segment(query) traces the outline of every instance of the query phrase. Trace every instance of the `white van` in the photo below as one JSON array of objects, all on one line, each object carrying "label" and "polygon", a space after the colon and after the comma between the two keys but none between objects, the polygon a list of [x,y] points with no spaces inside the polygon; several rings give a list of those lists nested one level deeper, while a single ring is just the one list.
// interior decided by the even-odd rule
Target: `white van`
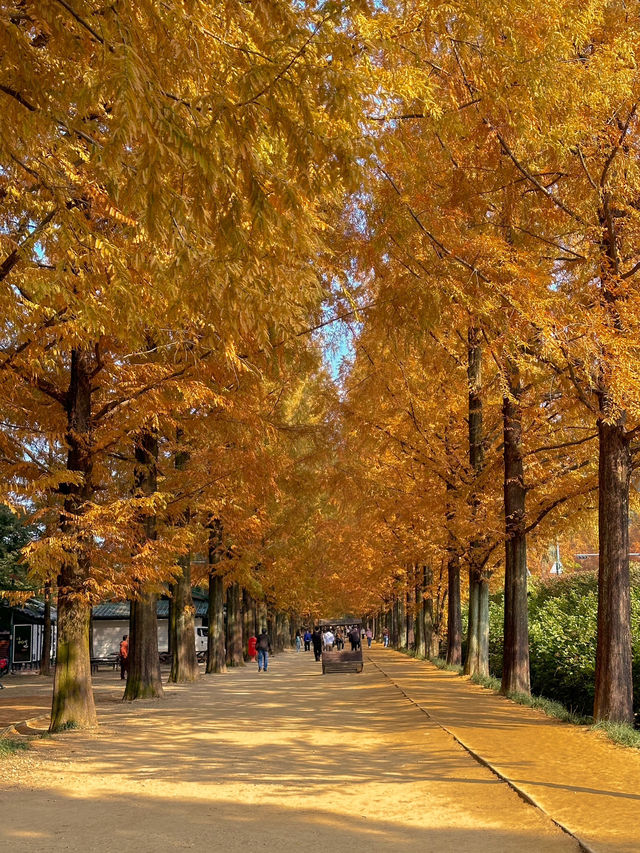
[{"label": "white van", "polygon": [[207,650],[208,644],[208,626],[197,626],[195,630],[195,642],[196,652],[203,652]]}]

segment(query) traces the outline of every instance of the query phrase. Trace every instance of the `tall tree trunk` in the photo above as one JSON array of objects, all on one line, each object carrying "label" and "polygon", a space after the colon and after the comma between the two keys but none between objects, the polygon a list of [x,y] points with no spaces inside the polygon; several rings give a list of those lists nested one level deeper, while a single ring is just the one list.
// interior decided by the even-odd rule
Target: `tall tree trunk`
[{"label": "tall tree trunk", "polygon": [[173,585],[169,583],[168,590],[168,610],[167,633],[167,653],[170,659],[173,654],[173,638],[175,631],[175,609],[173,595]]},{"label": "tall tree trunk", "polygon": [[52,632],[51,611],[51,584],[48,580],[44,586],[44,614],[43,637],[40,666],[40,675],[51,676],[51,636]]},{"label": "tall tree trunk", "polygon": [[476,579],[473,574],[473,565],[469,570],[469,589],[468,612],[467,649],[464,670],[464,674],[474,674],[478,669],[478,649],[479,599],[479,586]]},{"label": "tall tree trunk", "polygon": [[414,610],[410,592],[410,588],[408,584],[404,592],[405,611],[405,639],[404,648],[408,650],[411,648],[412,641],[414,640],[413,633]]},{"label": "tall tree trunk", "polygon": [[[482,571],[482,535],[478,529],[469,545],[469,608],[467,657],[464,670],[466,674],[488,674],[488,582]],[[482,331],[477,327],[471,326],[468,331],[468,364],[467,368],[468,390],[468,427],[469,461],[475,479],[481,472],[484,464],[482,382]],[[470,508],[472,521],[477,525],[480,506],[480,500],[474,488],[471,498]]]},{"label": "tall tree trunk", "polygon": [[398,648],[402,649],[406,648],[406,593],[404,587],[399,594],[398,599]]},{"label": "tall tree trunk", "polygon": [[58,578],[58,634],[57,657],[53,691],[50,731],[55,732],[71,727],[86,728],[97,724],[92,686],[89,641],[89,629],[91,609],[86,586],[90,573],[90,565],[81,537],[77,535],[74,522],[83,513],[85,503],[93,494],[92,477],[91,395],[92,356],[87,350],[72,350],[70,380],[67,395],[67,428],[66,439],[68,447],[67,470],[82,475],[81,485],[65,484],[61,490],[65,496],[64,511],[60,521],[61,531],[66,537],[76,535],[71,558],[63,562]]},{"label": "tall tree trunk", "polygon": [[[127,681],[124,694],[124,700],[133,701],[138,699],[157,698],[163,696],[158,647],[157,614],[158,594],[149,584],[141,584],[137,593],[131,602],[131,609]],[[150,429],[144,429],[137,438],[134,449],[136,464],[134,475],[134,497],[150,496],[157,491],[157,471],[158,443],[156,431]],[[155,514],[147,514],[142,518],[145,541],[155,541],[157,537],[157,522]]]},{"label": "tall tree trunk", "polygon": [[206,673],[219,673],[226,672],[225,628],[224,619],[224,583],[222,577],[216,573],[217,565],[220,561],[222,553],[222,522],[218,519],[213,519],[209,531],[209,545],[208,549],[209,571],[208,618],[208,636]]},{"label": "tall tree trunk", "polygon": [[243,588],[242,593],[242,606],[243,628],[243,638],[242,643],[243,651],[243,655],[245,662],[250,660],[248,652],[248,638],[252,635],[255,618],[254,615],[253,602],[251,597],[247,590]]},{"label": "tall tree trunk", "polygon": [[195,627],[194,608],[191,587],[190,552],[179,558],[178,562],[181,572],[172,588],[174,605],[172,613],[173,617],[171,644],[172,648],[172,664],[169,679],[170,683],[185,683],[195,681],[199,674],[195,644]]},{"label": "tall tree trunk", "polygon": [[460,582],[460,562],[458,552],[453,544],[449,550],[447,563],[448,585],[447,612],[448,616],[447,631],[447,655],[446,659],[448,664],[460,666],[462,657],[462,628]]},{"label": "tall tree trunk", "polygon": [[157,609],[158,595],[147,587],[143,587],[138,597],[132,600],[131,608],[129,644],[129,666],[126,685],[123,699],[130,701],[142,699],[163,697],[163,691],[159,659],[157,629]]},{"label": "tall tree trunk", "polygon": [[526,536],[526,495],[522,449],[522,414],[520,401],[522,392],[518,367],[509,360],[505,373],[509,393],[503,398],[505,546],[505,582],[503,671],[501,692],[505,694],[515,692],[528,694],[530,690],[527,585]]},{"label": "tall tree trunk", "polygon": [[430,597],[424,601],[424,625],[426,656],[428,659],[439,657],[440,650],[439,636],[435,629],[434,610],[434,600]]},{"label": "tall tree trunk", "polygon": [[228,667],[242,666],[244,664],[242,648],[242,598],[240,585],[236,582],[229,584],[227,591],[227,638],[226,663]]},{"label": "tall tree trunk", "polygon": [[[180,571],[175,582],[172,586],[173,609],[171,614],[172,618],[170,623],[172,664],[169,679],[170,683],[185,683],[195,681],[199,674],[195,644],[195,610],[193,603],[191,584],[191,556],[189,552],[178,559]],[[175,466],[177,470],[185,470],[191,455],[186,451],[180,450],[176,453]],[[188,523],[190,510],[186,509],[182,523]],[[178,442],[181,436],[178,432]]]},{"label": "tall tree trunk", "polygon": [[615,422],[606,424],[605,419],[611,402],[603,395],[601,402],[601,417],[598,423],[599,451],[599,551],[598,628],[595,687],[594,719],[633,724],[632,668],[630,614],[629,537],[629,495],[631,464],[631,454],[623,416],[619,416]]},{"label": "tall tree trunk", "polygon": [[271,637],[271,643],[275,654],[284,650],[284,644],[282,640],[282,613],[278,610],[276,610],[273,615],[274,636]]},{"label": "tall tree trunk", "polygon": [[268,611],[266,602],[260,600],[256,612],[256,637],[258,637],[264,628],[268,628]]},{"label": "tall tree trunk", "polygon": [[425,623],[425,600],[424,598],[425,592],[422,580],[419,576],[419,567],[415,566],[417,574],[415,584],[415,646],[416,654],[426,658]]}]

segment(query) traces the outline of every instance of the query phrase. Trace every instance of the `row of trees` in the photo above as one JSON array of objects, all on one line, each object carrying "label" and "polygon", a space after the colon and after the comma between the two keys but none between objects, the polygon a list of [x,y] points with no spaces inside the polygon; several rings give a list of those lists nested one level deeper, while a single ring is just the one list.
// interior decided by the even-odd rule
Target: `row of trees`
[{"label": "row of trees", "polygon": [[330,224],[356,171],[344,148],[356,127],[357,103],[347,99],[344,78],[351,58],[339,6],[266,2],[99,4],[81,0],[46,4],[17,3],[0,9],[3,127],[0,137],[0,334],[1,466],[4,502],[39,526],[40,536],[25,549],[32,585],[56,587],[58,638],[51,730],[95,723],[89,659],[89,623],[91,603],[111,597],[132,599],[131,666],[125,697],[134,699],[160,692],[155,625],[156,596],[170,591],[172,599],[172,680],[193,678],[192,565],[214,563],[212,595],[228,587],[232,611],[243,588],[284,610],[311,597],[291,569],[296,508],[289,489],[322,451],[324,379],[313,328],[321,322],[326,283],[311,261],[328,247]]},{"label": "row of trees", "polygon": [[489,581],[505,585],[503,691],[529,691],[527,615],[527,539],[539,549],[567,528],[590,525],[597,510],[600,570],[595,718],[633,722],[629,601],[629,511],[639,429],[639,221],[636,7],[615,3],[507,3],[437,3],[385,4],[376,19],[394,23],[393,35],[376,58],[382,71],[403,79],[403,97],[373,99],[369,114],[376,149],[366,162],[366,190],[353,200],[345,215],[345,238],[355,259],[345,278],[355,284],[361,315],[353,326],[355,357],[344,377],[343,411],[350,523],[340,547],[366,565],[387,602],[418,596],[438,619],[446,597],[448,660],[461,662],[460,573],[463,565],[469,604],[466,672],[487,672]]},{"label": "row of trees", "polygon": [[[631,721],[628,512],[638,430],[639,217],[637,3],[503,2],[309,2],[137,3],[133,8],[56,0],[42,9],[21,3],[0,13],[5,131],[0,137],[1,454],[3,500],[45,528],[26,554],[33,577],[57,585],[59,633],[52,728],[94,722],[88,655],[89,606],[104,596],[129,597],[133,603],[131,700],[154,689],[156,662],[149,638],[157,594],[171,588],[177,636],[186,637],[192,564],[206,564],[218,613],[222,585],[287,611],[376,612],[407,583],[420,608],[447,622],[449,660],[460,660],[460,597],[469,596],[468,672],[487,668],[489,581],[505,569],[505,690],[528,690],[526,579],[527,537],[547,539],[565,526],[587,523],[597,502],[600,546],[599,630],[595,717]],[[354,353],[336,390],[321,369],[322,329],[340,321],[352,332]],[[185,670],[177,650],[173,678]]]}]

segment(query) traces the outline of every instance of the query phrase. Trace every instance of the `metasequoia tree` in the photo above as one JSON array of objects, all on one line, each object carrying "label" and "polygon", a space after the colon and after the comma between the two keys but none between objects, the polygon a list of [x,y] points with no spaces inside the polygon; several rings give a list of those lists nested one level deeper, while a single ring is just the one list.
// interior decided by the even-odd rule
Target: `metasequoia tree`
[{"label": "metasequoia tree", "polygon": [[[337,11],[273,1],[256,14],[242,4],[226,3],[223,16],[201,5],[193,15],[172,6],[77,12],[62,4],[20,10],[2,19],[5,71],[1,95],[13,134],[2,139],[4,209],[0,241],[4,250],[0,278],[5,281],[2,373],[8,412],[16,403],[11,381],[32,394],[28,427],[19,416],[15,426],[23,430],[9,458],[18,459],[28,433],[45,421],[52,446],[64,434],[67,451],[66,472],[57,469],[47,483],[40,470],[38,488],[60,489],[66,502],[57,537],[49,537],[47,555],[59,563],[59,652],[52,727],[93,724],[87,634],[89,601],[117,588],[94,568],[88,509],[100,483],[96,461],[107,447],[96,446],[96,427],[109,415],[112,427],[122,411],[117,373],[127,362],[123,355],[143,350],[151,332],[162,360],[193,325],[194,311],[217,349],[232,361],[283,342],[307,323],[322,294],[322,285],[307,261],[323,241],[324,217],[343,190],[350,168],[345,156],[352,109],[341,94],[340,75],[350,60],[349,38]],[[166,317],[172,332],[162,341],[153,334],[155,320]],[[243,311],[236,311],[234,288],[242,281]],[[46,556],[42,548],[33,565],[43,571]],[[143,381],[131,393],[138,400],[146,393]],[[95,399],[97,382],[106,402]]]},{"label": "metasequoia tree", "polygon": [[[634,147],[637,134],[635,65],[637,15],[616,3],[590,4],[567,15],[563,6],[546,7],[542,15],[534,5],[525,12],[508,2],[499,8],[467,9],[464,15],[438,23],[439,34],[447,33],[460,87],[464,86],[467,98],[475,102],[468,108],[486,128],[487,141],[511,163],[515,179],[530,195],[509,228],[533,234],[536,241],[552,249],[551,284],[533,283],[532,266],[519,264],[520,272],[503,292],[536,334],[538,355],[548,368],[566,378],[585,407],[598,434],[600,551],[598,642],[595,717],[629,722],[632,718],[628,564],[628,517],[631,446],[636,429],[637,365],[633,344],[637,322],[637,213],[638,175]],[[525,278],[533,284],[527,294],[521,287]]]}]

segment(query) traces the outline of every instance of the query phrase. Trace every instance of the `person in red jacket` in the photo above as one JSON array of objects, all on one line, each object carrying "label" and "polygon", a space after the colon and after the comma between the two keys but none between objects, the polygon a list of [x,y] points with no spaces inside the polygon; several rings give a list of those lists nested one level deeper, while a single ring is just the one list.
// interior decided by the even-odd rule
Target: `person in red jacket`
[{"label": "person in red jacket", "polygon": [[128,635],[123,635],[123,639],[120,643],[119,649],[121,670],[121,679],[125,679],[129,668],[129,646]]}]

